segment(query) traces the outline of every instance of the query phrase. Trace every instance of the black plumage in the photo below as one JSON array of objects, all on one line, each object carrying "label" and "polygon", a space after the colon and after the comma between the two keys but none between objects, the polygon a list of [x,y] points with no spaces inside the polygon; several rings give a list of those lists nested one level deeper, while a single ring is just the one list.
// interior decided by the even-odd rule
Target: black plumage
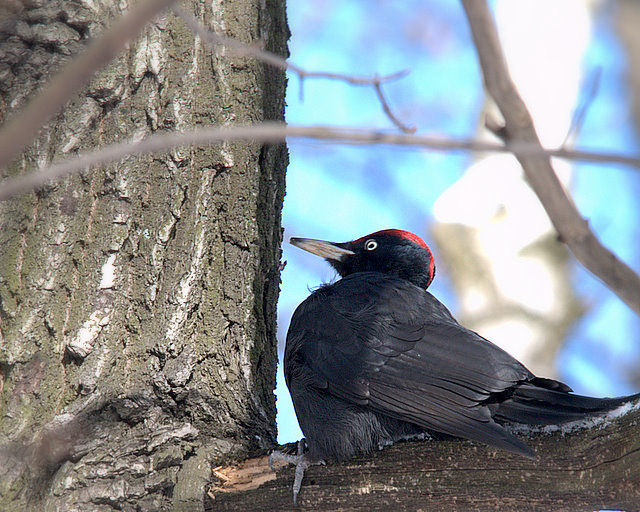
[{"label": "black plumage", "polygon": [[291,321],[286,343],[284,371],[297,416],[309,448],[308,459],[312,461],[328,458],[343,459],[413,434],[433,432],[479,441],[533,458],[535,453],[523,442],[503,428],[503,423],[556,424],[611,410],[634,397],[603,399],[573,395],[569,387],[555,380],[538,378],[513,357],[478,334],[460,325],[441,302],[426,290],[436,272],[433,258],[426,244],[418,236],[399,230],[385,230],[350,242],[338,244],[306,239],[292,239],[292,243],[326,258],[342,276],[341,280],[317,289],[296,310]]}]

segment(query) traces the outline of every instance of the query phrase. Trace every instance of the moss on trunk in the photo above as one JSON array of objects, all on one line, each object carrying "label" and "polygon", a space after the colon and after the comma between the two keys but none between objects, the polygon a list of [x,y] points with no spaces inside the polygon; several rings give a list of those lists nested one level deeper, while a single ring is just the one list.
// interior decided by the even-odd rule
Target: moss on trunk
[{"label": "moss on trunk", "polygon": [[[275,439],[276,302],[279,289],[280,219],[287,155],[286,146],[236,143],[200,148],[180,148],[160,155],[136,157],[60,181],[0,205],[0,435],[5,448],[0,463],[0,509],[41,508],[47,510],[133,508],[152,510],[202,506],[203,483],[209,476],[212,464],[271,446]],[[41,164],[84,150],[160,130],[177,130],[201,124],[226,124],[283,119],[285,74],[246,58],[228,58],[223,49],[208,49],[173,15],[158,18],[40,134],[37,141],[9,168],[8,174],[29,172]],[[0,43],[0,92],[3,118],[18,114],[25,101],[91,37],[121,12],[112,3],[36,1],[1,27],[7,35]],[[264,41],[267,49],[286,56],[288,33],[282,0],[218,2],[191,1],[186,7],[209,27],[248,42]],[[47,30],[53,24],[61,25],[60,31]]]}]

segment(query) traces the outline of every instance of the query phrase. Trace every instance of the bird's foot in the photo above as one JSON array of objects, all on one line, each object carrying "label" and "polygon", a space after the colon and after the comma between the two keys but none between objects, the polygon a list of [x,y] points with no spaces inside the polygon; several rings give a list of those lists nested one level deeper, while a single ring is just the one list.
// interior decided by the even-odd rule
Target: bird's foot
[{"label": "bird's foot", "polygon": [[272,452],[269,456],[268,461],[270,468],[275,471],[273,463],[277,461],[283,461],[296,466],[293,488],[293,503],[295,507],[297,504],[297,497],[301,488],[302,482],[306,470],[310,465],[319,464],[325,465],[324,460],[311,462],[305,452],[306,442],[304,438],[298,442],[298,451],[297,455],[294,455],[277,451]]}]

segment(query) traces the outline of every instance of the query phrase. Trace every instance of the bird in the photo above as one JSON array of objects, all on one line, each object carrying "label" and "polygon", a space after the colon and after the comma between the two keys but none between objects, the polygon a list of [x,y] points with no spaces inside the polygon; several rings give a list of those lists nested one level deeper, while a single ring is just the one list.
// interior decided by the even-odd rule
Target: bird
[{"label": "bird", "polygon": [[384,229],[348,242],[338,243],[306,238],[290,238],[291,244],[325,259],[341,277],[336,282],[322,285],[297,307],[290,322],[284,354],[284,375],[304,439],[299,443],[297,456],[273,451],[268,462],[280,459],[296,464],[293,497],[295,506],[307,466],[327,460],[345,460],[413,435],[436,434],[477,441],[529,458],[536,458],[533,450],[505,428],[504,424],[546,425],[559,424],[606,412],[640,396],[597,398],[575,395],[570,387],[560,381],[536,376],[511,355],[480,335],[458,323],[448,309],[427,290],[436,274],[434,255],[422,238],[410,232],[398,229]]}]

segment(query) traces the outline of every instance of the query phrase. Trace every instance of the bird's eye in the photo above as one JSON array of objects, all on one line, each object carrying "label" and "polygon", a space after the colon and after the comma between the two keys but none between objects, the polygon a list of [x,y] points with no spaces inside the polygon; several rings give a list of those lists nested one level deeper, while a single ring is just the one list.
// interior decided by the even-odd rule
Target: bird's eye
[{"label": "bird's eye", "polygon": [[378,246],[378,245],[377,241],[373,239],[370,239],[365,242],[364,246],[366,250],[371,251],[375,250]]}]

